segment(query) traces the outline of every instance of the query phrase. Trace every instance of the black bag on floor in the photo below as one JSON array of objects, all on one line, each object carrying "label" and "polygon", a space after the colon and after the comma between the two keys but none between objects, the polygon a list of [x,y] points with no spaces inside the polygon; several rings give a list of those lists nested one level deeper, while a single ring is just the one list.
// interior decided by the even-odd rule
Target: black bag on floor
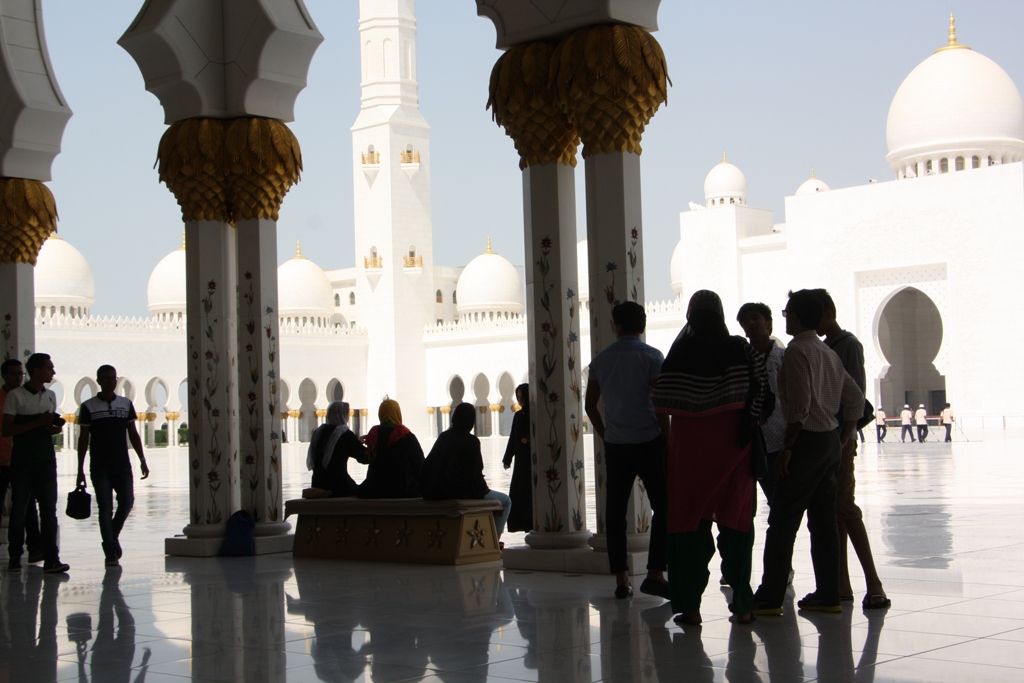
[{"label": "black bag on floor", "polygon": [[225,536],[219,552],[220,556],[255,556],[254,530],[255,520],[247,510],[239,510],[230,516],[226,523]]},{"label": "black bag on floor", "polygon": [[83,520],[89,518],[91,514],[91,495],[86,490],[84,485],[80,485],[75,490],[68,493],[66,513],[69,517],[79,520]]}]

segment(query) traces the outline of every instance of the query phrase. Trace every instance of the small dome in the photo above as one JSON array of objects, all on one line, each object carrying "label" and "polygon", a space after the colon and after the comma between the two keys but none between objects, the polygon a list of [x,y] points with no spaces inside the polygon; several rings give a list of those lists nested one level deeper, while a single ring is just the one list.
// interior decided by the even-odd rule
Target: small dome
[{"label": "small dome", "polygon": [[464,319],[483,319],[485,314],[499,314],[506,317],[510,314],[522,313],[524,306],[524,294],[522,280],[518,271],[509,261],[492,251],[489,237],[487,251],[473,259],[463,270],[459,277],[456,289],[458,314]]},{"label": "small dome", "polygon": [[706,177],[704,185],[704,189],[706,206],[736,204],[746,204],[747,192],[747,186],[744,174],[723,155],[723,160],[710,171]]},{"label": "small dome", "polygon": [[586,302],[589,300],[589,269],[588,246],[588,240],[585,238],[577,244],[577,261],[579,301]]},{"label": "small dome", "polygon": [[147,290],[148,308],[151,314],[156,318],[180,319],[184,317],[186,310],[186,253],[184,244],[179,248],[173,251],[164,257],[153,270],[149,279]]},{"label": "small dome", "polygon": [[990,59],[957,42],[951,14],[949,44],[919,64],[902,83],[891,103],[886,126],[888,150],[887,161],[899,176],[940,172],[937,168],[915,172],[914,166],[919,162],[945,158],[948,170],[953,171],[956,156],[965,157],[964,169],[972,167],[971,156],[1019,161],[1024,153],[1024,103],[1014,82],[1004,70]]},{"label": "small dome", "polygon": [[329,279],[322,269],[302,255],[297,244],[296,255],[287,261],[278,268],[278,299],[279,319],[286,324],[329,326],[334,312],[334,293]]},{"label": "small dome", "polygon": [[815,177],[814,171],[812,169],[810,178],[802,183],[797,189],[795,195],[799,196],[829,191],[830,187],[823,181]]},{"label": "small dome", "polygon": [[46,315],[59,315],[64,314],[79,317],[89,315],[89,311],[95,300],[95,286],[93,274],[85,257],[73,246],[55,235],[51,235],[41,248],[34,271],[34,299],[36,307]]}]

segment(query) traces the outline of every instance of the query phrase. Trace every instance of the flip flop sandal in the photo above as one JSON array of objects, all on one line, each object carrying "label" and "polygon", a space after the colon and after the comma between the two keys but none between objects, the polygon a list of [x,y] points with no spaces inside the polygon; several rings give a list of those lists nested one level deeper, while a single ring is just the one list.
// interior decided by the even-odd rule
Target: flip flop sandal
[{"label": "flip flop sandal", "polygon": [[885,594],[869,594],[864,599],[862,603],[862,607],[864,610],[887,609],[892,606],[891,600]]},{"label": "flip flop sandal", "polygon": [[853,595],[848,595],[846,596],[840,596],[840,601],[843,602],[851,602],[855,599]]}]

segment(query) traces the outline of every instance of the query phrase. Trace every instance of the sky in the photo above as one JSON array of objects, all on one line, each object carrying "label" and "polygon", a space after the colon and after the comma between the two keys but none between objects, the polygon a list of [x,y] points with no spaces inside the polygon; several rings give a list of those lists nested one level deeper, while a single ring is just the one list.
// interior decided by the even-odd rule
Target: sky
[{"label": "sky", "polygon": [[[665,52],[672,83],[667,101],[648,126],[643,138],[642,179],[647,301],[675,298],[669,283],[670,256],[679,240],[679,214],[692,201],[703,203],[703,180],[724,154],[747,175],[748,205],[774,210],[776,223],[784,222],[784,202],[812,170],[835,189],[894,177],[886,162],[885,122],[891,98],[910,71],[946,42],[949,11],[956,12],[958,39],[1001,65],[1020,88],[1024,81],[1024,4],[1018,0],[918,0],[845,2],[724,0],[713,2],[662,0],[656,37]],[[135,61],[115,43],[142,6],[141,0],[44,0],[45,30],[55,76],[74,114],[67,127],[50,183],[60,215],[58,233],[88,258],[97,284],[93,315],[146,316],[147,278],[160,259],[181,244],[181,213],[172,195],[158,180],[154,166],[158,141],[166,128],[157,98],[146,91]],[[513,144],[485,110],[490,70],[498,57],[493,24],[477,15],[474,0],[419,0],[417,55],[421,110],[431,127],[434,264],[462,266],[484,251],[488,234],[496,251],[518,266],[524,263],[521,177]],[[325,39],[310,64],[307,88],[298,96],[291,128],[303,146],[303,177],[284,200],[278,225],[280,262],[290,258],[299,239],[304,254],[326,270],[354,266],[351,127],[359,110],[358,2],[354,0],[306,0],[306,6]],[[577,168],[578,235],[586,236],[582,158]]]}]

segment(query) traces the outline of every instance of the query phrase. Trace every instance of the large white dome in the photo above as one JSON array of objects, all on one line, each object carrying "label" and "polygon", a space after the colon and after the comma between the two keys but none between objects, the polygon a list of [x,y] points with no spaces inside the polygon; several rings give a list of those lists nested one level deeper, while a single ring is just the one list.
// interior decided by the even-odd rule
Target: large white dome
[{"label": "large white dome", "polygon": [[723,161],[710,170],[706,177],[704,185],[704,189],[706,206],[734,204],[746,204],[747,192],[747,186],[745,176],[739,168],[729,162],[723,154]]},{"label": "large white dome", "polygon": [[163,258],[152,271],[147,288],[148,309],[153,316],[164,319],[182,319],[186,311],[186,253],[184,245]]},{"label": "large white dome", "polygon": [[92,271],[85,257],[73,246],[54,234],[41,247],[34,271],[34,298],[36,307],[45,315],[59,315],[63,314],[78,317],[89,315],[89,311],[95,300],[95,285]]},{"label": "large white dome", "polygon": [[489,238],[487,251],[473,259],[463,270],[459,277],[456,289],[457,309],[461,319],[481,319],[522,313],[524,306],[524,296],[522,280],[518,271],[509,261],[492,251]]},{"label": "large white dome", "polygon": [[919,64],[902,83],[891,103],[886,126],[888,148],[887,161],[900,178],[950,171],[988,164],[989,156],[996,163],[1020,160],[1024,154],[1024,103],[1016,86],[1007,73],[993,61],[967,47],[957,44],[951,17],[949,44]]},{"label": "large white dome", "polygon": [[302,255],[298,247],[296,255],[278,268],[278,297],[279,317],[282,323],[290,323],[302,325],[311,324],[318,326],[329,326],[334,312],[334,293],[329,279],[322,269]]}]

